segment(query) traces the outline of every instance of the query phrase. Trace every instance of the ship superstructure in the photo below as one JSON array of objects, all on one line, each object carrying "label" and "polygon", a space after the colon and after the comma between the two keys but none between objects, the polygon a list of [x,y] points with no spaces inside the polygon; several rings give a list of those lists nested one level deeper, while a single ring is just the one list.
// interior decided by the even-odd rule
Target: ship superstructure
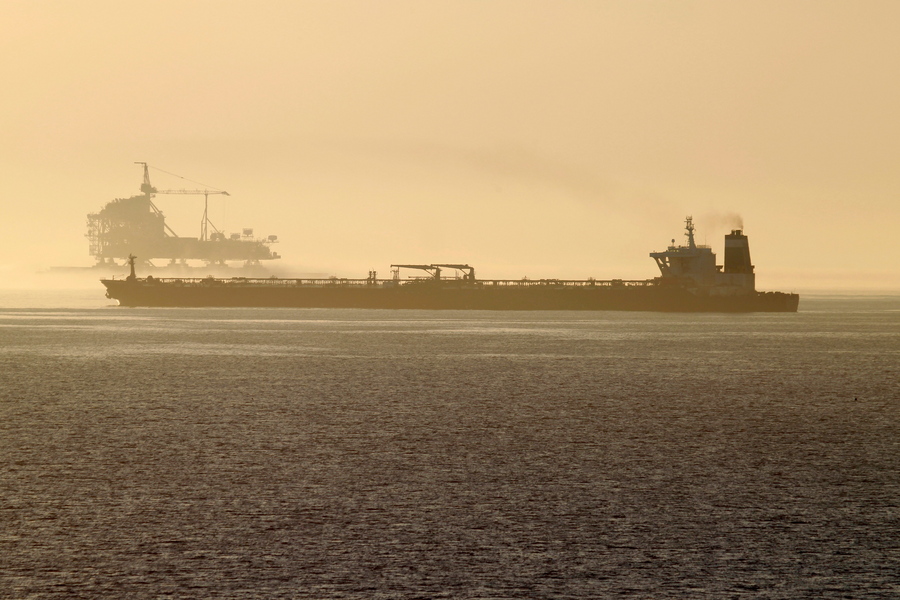
[{"label": "ship superstructure", "polygon": [[755,281],[754,266],[751,264],[748,239],[739,228],[725,236],[725,256],[724,265],[716,265],[716,255],[709,246],[696,244],[692,217],[688,216],[685,222],[687,245],[676,246],[674,238],[666,251],[649,253],[659,266],[662,284],[674,283],[703,290],[707,294],[727,296],[749,295],[755,292]]},{"label": "ship superstructure", "polygon": [[[116,199],[106,204],[99,212],[88,215],[88,234],[91,255],[97,259],[99,265],[114,263],[115,259],[124,259],[133,254],[140,256],[145,265],[154,260],[168,260],[170,265],[185,264],[187,260],[199,260],[209,265],[223,265],[230,261],[240,261],[247,265],[257,265],[261,262],[281,258],[269,246],[278,240],[274,235],[264,239],[254,238],[252,229],[246,228],[242,232],[228,235],[216,228],[209,219],[208,203],[210,195],[229,195],[226,191],[207,187],[203,189],[159,190],[151,184],[148,163],[136,163],[143,166],[143,181],[140,187],[141,194],[125,198]],[[203,195],[205,199],[199,237],[182,237],[175,233],[166,223],[164,214],[152,200],[158,194],[176,194]]]}]

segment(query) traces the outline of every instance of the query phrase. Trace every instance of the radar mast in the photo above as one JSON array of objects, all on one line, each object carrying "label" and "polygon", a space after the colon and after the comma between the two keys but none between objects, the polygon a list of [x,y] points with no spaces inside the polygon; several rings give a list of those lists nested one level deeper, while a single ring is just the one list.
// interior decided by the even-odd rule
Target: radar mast
[{"label": "radar mast", "polygon": [[694,226],[692,222],[692,216],[687,216],[685,222],[686,234],[685,234],[688,239],[688,247],[691,249],[695,249],[696,247],[694,236]]}]

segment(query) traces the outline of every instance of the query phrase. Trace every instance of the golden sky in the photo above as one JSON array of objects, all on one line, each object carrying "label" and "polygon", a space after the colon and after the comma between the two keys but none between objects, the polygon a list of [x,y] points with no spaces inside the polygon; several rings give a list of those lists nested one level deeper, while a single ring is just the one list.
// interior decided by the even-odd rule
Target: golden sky
[{"label": "golden sky", "polygon": [[[56,265],[90,265],[84,219],[111,199],[137,194],[141,175],[137,160],[229,191],[232,197],[209,199],[215,224],[232,232],[250,226],[260,235],[277,234],[284,267],[358,277],[397,262],[469,262],[484,277],[643,278],[657,274],[648,253],[682,237],[683,216],[693,214],[700,238],[722,255],[722,237],[738,214],[749,236],[759,289],[900,289],[896,232],[900,227],[900,2],[890,1],[432,1],[30,1],[4,0],[0,5],[0,209],[5,225],[0,242],[0,279]],[[181,235],[197,236],[203,198],[170,196],[157,201]],[[159,186],[183,187],[159,174]]]}]

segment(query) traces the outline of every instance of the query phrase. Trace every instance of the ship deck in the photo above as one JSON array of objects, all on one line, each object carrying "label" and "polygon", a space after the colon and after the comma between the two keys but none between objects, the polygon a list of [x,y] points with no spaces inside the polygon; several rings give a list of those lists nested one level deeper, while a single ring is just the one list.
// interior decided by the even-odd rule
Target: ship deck
[{"label": "ship deck", "polygon": [[[226,279],[209,277],[201,278],[157,278],[149,276],[135,280],[142,283],[184,287],[314,287],[318,288],[333,287],[368,288],[375,287],[390,288],[412,286],[475,287],[498,288],[520,288],[543,287],[563,288],[600,287],[645,287],[657,285],[657,280],[598,280],[594,279],[580,280],[566,280],[556,279],[478,280],[472,282],[459,278],[436,280],[432,278],[414,278],[406,280],[389,279],[319,278],[255,278],[235,277]],[[125,281],[114,277],[110,281]]]}]

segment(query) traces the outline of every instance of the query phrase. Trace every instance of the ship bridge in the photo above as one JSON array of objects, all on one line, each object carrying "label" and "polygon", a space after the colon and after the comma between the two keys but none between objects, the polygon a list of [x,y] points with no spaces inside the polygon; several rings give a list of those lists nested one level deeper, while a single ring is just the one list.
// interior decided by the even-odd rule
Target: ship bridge
[{"label": "ship bridge", "polygon": [[675,239],[665,252],[650,252],[650,257],[654,258],[661,272],[662,278],[688,278],[702,285],[712,285],[717,271],[715,255],[710,247],[696,244],[694,236],[694,227],[691,216],[687,216],[685,222],[687,246],[675,246]]}]

